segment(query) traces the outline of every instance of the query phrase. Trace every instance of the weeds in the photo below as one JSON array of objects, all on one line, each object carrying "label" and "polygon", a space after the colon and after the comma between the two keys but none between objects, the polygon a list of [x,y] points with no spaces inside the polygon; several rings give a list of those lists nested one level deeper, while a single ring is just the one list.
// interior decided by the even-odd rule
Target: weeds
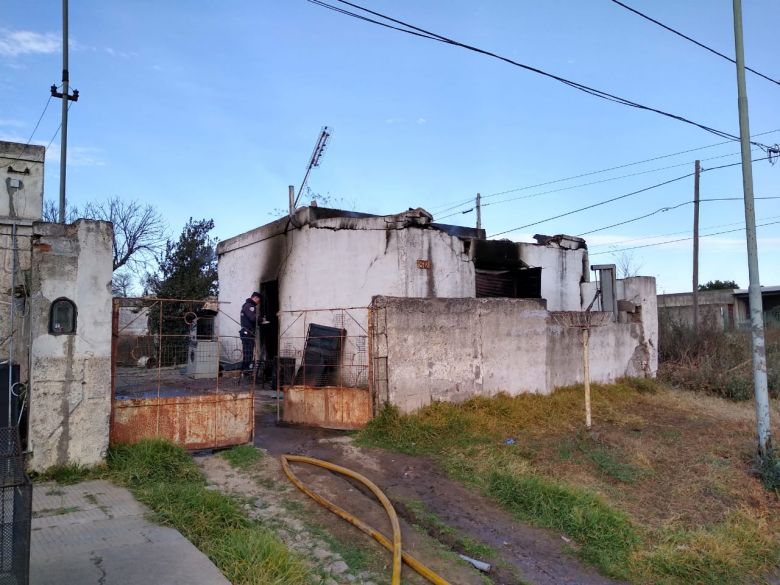
[{"label": "weeds", "polygon": [[239,445],[221,452],[220,456],[229,462],[233,467],[244,470],[248,469],[252,464],[263,456],[261,451],[251,445]]},{"label": "weeds", "polygon": [[[752,410],[744,406],[673,392],[655,382],[624,379],[611,386],[593,385],[594,434],[582,432],[582,388],[563,388],[548,396],[526,395],[472,399],[460,404],[436,403],[408,416],[389,406],[358,436],[359,443],[435,457],[451,476],[486,494],[521,520],[557,531],[572,539],[573,552],[608,575],[642,584],[752,583],[778,565],[780,524],[772,515],[778,502],[751,477],[744,446],[752,439]],[[777,491],[780,478],[777,458],[765,461],[760,471],[765,485]],[[421,525],[437,523],[423,511],[412,511]]]},{"label": "weeds", "polygon": [[71,464],[52,467],[43,472],[32,472],[30,475],[32,480],[36,482],[54,482],[61,485],[69,485],[93,479],[98,479],[104,476],[106,470],[104,466],[99,466],[92,468],[82,466],[75,464]]},{"label": "weeds", "polygon": [[[751,355],[751,345],[749,331],[725,331],[716,326],[700,326],[698,333],[689,325],[662,317],[659,321],[659,377],[666,382],[685,389],[705,392],[736,401],[747,400],[753,398],[753,386],[750,373]],[[767,375],[770,394],[774,397],[780,396],[780,328],[768,328],[765,332],[766,341]]]}]

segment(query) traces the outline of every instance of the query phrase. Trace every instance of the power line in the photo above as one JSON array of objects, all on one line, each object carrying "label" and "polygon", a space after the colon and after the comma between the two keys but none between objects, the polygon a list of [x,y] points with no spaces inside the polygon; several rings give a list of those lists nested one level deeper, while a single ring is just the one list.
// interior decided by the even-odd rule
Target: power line
[{"label": "power line", "polygon": [[[638,221],[657,214],[677,209],[694,202],[693,200],[689,200],[676,205],[663,207],[652,212],[616,223],[598,228],[576,235],[580,237],[615,227]],[[743,197],[723,197],[721,198],[708,198],[698,200],[701,202],[728,201],[743,201]],[[765,200],[780,199],[780,197],[754,197],[754,200]]]},{"label": "power line", "polygon": [[[618,0],[610,0],[614,3],[637,15],[698,46],[736,65],[736,61],[730,57],[704,44],[653,18],[629,6]],[[746,66],[745,69],[775,84],[780,85],[780,81],[774,79],[756,70]]]},{"label": "power line", "polygon": [[[485,203],[482,204],[483,207],[542,196],[599,184],[661,171],[690,165],[694,162],[692,161],[661,167],[608,178],[581,184],[569,186],[551,190]],[[714,160],[732,156],[737,156],[741,153],[731,153],[729,154],[706,158],[701,160]],[[437,218],[437,221],[463,213],[467,213],[472,210],[454,212]],[[465,202],[453,207],[453,209],[472,202],[473,197]],[[484,199],[489,196],[483,196],[482,199]]]},{"label": "power line", "polygon": [[[644,192],[684,179],[693,175],[695,173],[688,173],[688,174],[625,194],[611,198],[580,208],[540,220],[521,226],[507,230],[491,235],[491,238],[536,225],[584,211],[619,200]],[[741,161],[700,170],[706,172],[741,165]],[[770,157],[761,157],[763,158],[754,159],[750,162],[765,160]]]},{"label": "power line", "polygon": [[[658,238],[678,235],[690,233],[690,230],[684,230],[682,231],[631,238],[609,243],[589,245],[588,249],[619,245],[633,242],[656,239]],[[739,221],[722,224],[718,224],[701,228],[703,230],[716,229],[722,227],[737,225],[742,225],[744,228],[744,221]],[[780,218],[780,214],[776,216],[769,216],[762,219],[765,220]],[[597,252],[596,254],[600,254],[603,252]]]},{"label": "power line", "polygon": [[[739,141],[737,136],[694,121],[683,116],[674,114],[633,101],[559,76],[486,50],[454,40],[443,35],[438,34],[366,8],[346,0],[335,0],[340,3],[401,26],[393,26],[335,6],[319,0],[306,0],[311,3],[360,20],[369,22],[404,33],[455,46],[490,57],[497,59],[512,65],[554,80],[595,97],[630,107],[651,112],[694,126],[723,138]],[[752,143],[768,152],[770,147],[760,143]]]},{"label": "power line", "polygon": [[27,141],[17,157],[10,164],[12,165],[20,160],[31,143],[34,136],[48,108],[53,96],[49,95],[44,107],[33,129]]},{"label": "power line", "polygon": [[653,185],[625,194],[602,201],[580,208],[573,210],[521,226],[500,232],[492,235],[491,238],[522,229],[564,217],[600,206],[644,192],[690,177],[694,173],[689,173],[682,176],[660,183]]},{"label": "power line", "polygon": [[[692,237],[688,237],[637,246],[616,249],[589,254],[590,256],[601,255],[610,253],[614,253],[632,250],[674,243],[691,240],[694,238]],[[735,229],[716,232],[698,236],[701,238],[741,231],[745,230],[745,226]],[[762,227],[771,225],[780,224],[780,220],[771,222],[760,224],[755,227]]]},{"label": "power line", "polygon": [[[638,161],[623,164],[599,170],[586,172],[562,178],[493,193],[482,196],[483,199],[554,184],[629,167],[659,160],[727,144],[734,141],[728,140],[717,143],[658,156]],[[474,198],[470,197],[455,203],[445,203],[428,209],[433,213],[444,213],[472,203]],[[692,164],[692,161],[675,165],[648,170],[642,173],[653,172]],[[780,132],[780,128],[755,134],[751,137],[757,137],[774,133]],[[739,155],[739,153],[733,153],[704,159],[703,161]],[[637,175],[625,175],[607,180],[615,180]],[[459,214],[454,213],[437,219],[442,219]],[[509,199],[503,201],[513,201],[525,197]],[[597,183],[587,183],[579,186],[587,186]],[[542,193],[546,194],[560,191],[556,190]]]}]

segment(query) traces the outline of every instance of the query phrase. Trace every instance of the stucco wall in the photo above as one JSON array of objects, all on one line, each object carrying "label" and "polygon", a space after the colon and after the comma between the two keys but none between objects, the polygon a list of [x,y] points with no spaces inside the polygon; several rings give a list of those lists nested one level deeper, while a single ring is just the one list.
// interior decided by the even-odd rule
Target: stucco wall
[{"label": "stucco wall", "polygon": [[39,220],[42,216],[45,147],[15,143],[0,141],[0,217],[12,217],[18,219]]},{"label": "stucco wall", "polygon": [[[502,392],[514,395],[525,392],[548,393],[556,388],[582,381],[582,350],[580,330],[561,327],[552,321],[543,300],[511,299],[413,299],[377,297],[372,302],[373,348],[372,376],[377,404],[389,401],[406,413],[436,401],[460,401],[476,395],[491,395]],[[591,380],[607,382],[626,375],[637,376],[649,374],[642,323],[612,323],[593,331],[591,346]]]},{"label": "stucco wall", "polygon": [[587,265],[587,249],[574,250],[552,246],[528,243],[518,243],[520,258],[530,266],[542,268],[541,289],[541,297],[547,300],[547,306],[549,311],[563,311],[580,310],[581,305],[580,290],[580,284],[588,278]]},{"label": "stucco wall", "polygon": [[[111,314],[112,226],[106,222],[80,220],[71,225],[37,223],[34,227],[36,236],[33,243],[30,312],[32,327],[30,395],[30,447],[32,451],[31,467],[37,471],[55,465],[69,463],[92,465],[102,461],[108,446],[109,421],[111,405]],[[48,330],[51,302],[60,297],[66,297],[76,304],[78,312],[76,333],[72,335],[51,335]]]},{"label": "stucco wall", "polygon": [[[235,335],[239,326],[231,319],[237,319],[244,299],[263,282],[278,279],[281,316],[279,329],[284,330],[294,318],[283,313],[307,309],[326,309],[368,306],[375,295],[427,297],[473,297],[475,293],[474,266],[465,253],[462,240],[434,228],[394,228],[381,218],[361,219],[360,228],[343,228],[339,223],[343,219],[318,220],[315,224],[276,235],[273,224],[234,238],[220,248],[218,267],[219,274],[221,310],[230,314],[218,316],[218,329],[221,335]],[[419,268],[417,260],[430,261],[430,268]],[[365,317],[361,326],[367,328]]]}]

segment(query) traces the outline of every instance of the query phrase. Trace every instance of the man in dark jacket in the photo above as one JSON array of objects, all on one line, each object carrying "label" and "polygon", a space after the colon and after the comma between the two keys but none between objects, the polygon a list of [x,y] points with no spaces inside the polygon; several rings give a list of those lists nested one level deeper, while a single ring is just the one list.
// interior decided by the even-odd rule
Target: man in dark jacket
[{"label": "man in dark jacket", "polygon": [[261,297],[260,293],[255,291],[245,302],[242,307],[240,317],[240,322],[241,328],[239,332],[242,343],[242,362],[241,366],[242,372],[251,374],[251,367],[253,359],[255,341],[255,337],[258,313]]}]

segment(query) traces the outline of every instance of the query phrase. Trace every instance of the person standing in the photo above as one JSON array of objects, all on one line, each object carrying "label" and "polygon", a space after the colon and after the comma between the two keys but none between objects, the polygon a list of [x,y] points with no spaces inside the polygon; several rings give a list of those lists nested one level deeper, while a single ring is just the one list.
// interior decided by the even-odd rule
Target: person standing
[{"label": "person standing", "polygon": [[240,322],[241,328],[239,332],[242,343],[242,361],[241,365],[242,375],[251,375],[251,367],[253,362],[258,310],[261,299],[261,294],[255,290],[242,306],[240,317]]}]

